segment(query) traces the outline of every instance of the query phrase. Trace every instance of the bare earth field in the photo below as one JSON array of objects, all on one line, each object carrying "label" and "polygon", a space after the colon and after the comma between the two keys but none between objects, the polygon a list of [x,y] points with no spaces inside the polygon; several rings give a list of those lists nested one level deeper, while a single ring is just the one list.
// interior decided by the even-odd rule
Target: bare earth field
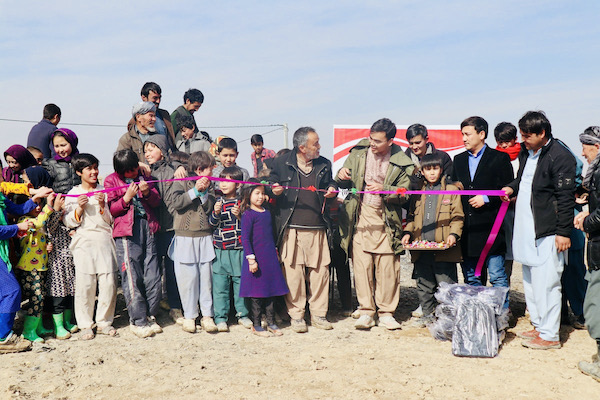
[{"label": "bare earth field", "polygon": [[[531,328],[525,313],[520,266],[514,266],[511,305],[514,317],[499,356],[492,359],[458,358],[451,355],[451,343],[435,341],[426,329],[413,328],[406,322],[402,330],[391,332],[375,326],[370,332],[354,330],[352,318],[339,318],[337,291],[329,316],[335,330],[325,331],[310,328],[307,334],[296,334],[287,326],[282,337],[258,338],[239,325],[231,326],[231,332],[212,335],[201,331],[195,334],[185,333],[163,313],[158,318],[165,332],[149,339],[139,339],[129,332],[123,301],[118,302],[116,325],[120,334],[117,338],[99,336],[90,342],[78,340],[77,335],[66,341],[48,340],[45,345],[38,345],[30,352],[0,356],[0,399],[192,399],[196,398],[221,399],[362,399],[366,398],[389,399],[567,399],[574,396],[583,399],[600,399],[600,384],[579,372],[577,362],[591,357],[596,345],[585,330],[577,331],[566,325],[560,330],[563,348],[559,350],[537,351],[524,348],[514,333]],[[405,257],[403,261],[401,300],[396,316],[401,321],[408,321],[412,310],[418,305],[414,284],[410,277],[412,267]]]}]

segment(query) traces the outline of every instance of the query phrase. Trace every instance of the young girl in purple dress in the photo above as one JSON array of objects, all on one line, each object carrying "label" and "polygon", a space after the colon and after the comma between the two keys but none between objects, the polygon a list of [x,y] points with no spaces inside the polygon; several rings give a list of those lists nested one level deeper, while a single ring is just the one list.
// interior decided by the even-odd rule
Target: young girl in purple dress
[{"label": "young girl in purple dress", "polygon": [[[282,296],[289,292],[285,279],[282,272],[273,236],[270,212],[262,206],[265,198],[264,186],[258,184],[247,187],[244,191],[242,203],[242,218],[241,222],[242,242],[245,257],[243,262],[241,274],[240,292],[239,297],[250,297],[250,313],[253,324],[252,332],[259,336],[267,337],[273,335],[279,336],[283,334],[275,322],[274,299],[278,296]],[[267,330],[265,331],[261,324],[263,314],[266,314]]]}]

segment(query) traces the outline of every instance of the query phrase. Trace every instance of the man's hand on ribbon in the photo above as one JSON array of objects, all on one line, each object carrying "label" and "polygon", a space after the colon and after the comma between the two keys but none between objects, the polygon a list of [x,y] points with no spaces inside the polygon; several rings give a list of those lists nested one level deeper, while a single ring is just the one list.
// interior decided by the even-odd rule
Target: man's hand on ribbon
[{"label": "man's hand on ribbon", "polygon": [[336,196],[337,194],[337,192],[335,188],[333,187],[329,187],[327,190],[327,191],[324,196],[326,198],[332,198]]},{"label": "man's hand on ribbon", "polygon": [[502,189],[506,194],[505,196],[501,196],[500,199],[505,202],[510,201],[510,198],[514,192],[512,188],[508,187],[503,187]]},{"label": "man's hand on ribbon", "polygon": [[284,189],[282,186],[277,183],[274,183],[272,187],[272,191],[274,195],[278,196],[282,194]]}]

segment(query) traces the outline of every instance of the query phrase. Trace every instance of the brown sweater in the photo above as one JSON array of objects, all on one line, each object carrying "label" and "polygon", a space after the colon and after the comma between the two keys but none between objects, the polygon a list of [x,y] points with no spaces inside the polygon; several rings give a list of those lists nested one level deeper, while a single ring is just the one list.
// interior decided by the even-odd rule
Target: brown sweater
[{"label": "brown sweater", "polygon": [[170,206],[175,210],[173,222],[173,226],[176,236],[197,237],[208,236],[212,234],[212,229],[208,220],[208,215],[213,208],[215,203],[214,195],[209,193],[206,201],[203,205],[200,197],[190,198],[189,190],[194,188],[196,180],[188,180],[186,181],[174,181],[170,189],[171,192],[169,197]]}]

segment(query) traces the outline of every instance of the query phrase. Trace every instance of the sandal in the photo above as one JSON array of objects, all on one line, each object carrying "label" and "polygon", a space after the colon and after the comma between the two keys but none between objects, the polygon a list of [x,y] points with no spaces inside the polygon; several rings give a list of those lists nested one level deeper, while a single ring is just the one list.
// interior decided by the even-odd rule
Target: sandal
[{"label": "sandal", "polygon": [[276,324],[271,324],[273,325],[268,325],[267,328],[268,332],[269,332],[276,336],[281,336],[284,334]]},{"label": "sandal", "polygon": [[81,332],[80,337],[79,335],[80,340],[90,340],[94,339],[95,336],[93,330],[90,328],[85,328],[87,329],[82,329]]},{"label": "sandal", "polygon": [[97,334],[106,335],[111,337],[115,337],[118,336],[118,333],[116,329],[111,325],[108,326],[103,328],[97,328]]},{"label": "sandal", "polygon": [[269,332],[264,330],[265,329],[261,327],[263,326],[253,326],[251,330],[251,332],[255,335],[262,337],[269,337],[273,335]]}]

